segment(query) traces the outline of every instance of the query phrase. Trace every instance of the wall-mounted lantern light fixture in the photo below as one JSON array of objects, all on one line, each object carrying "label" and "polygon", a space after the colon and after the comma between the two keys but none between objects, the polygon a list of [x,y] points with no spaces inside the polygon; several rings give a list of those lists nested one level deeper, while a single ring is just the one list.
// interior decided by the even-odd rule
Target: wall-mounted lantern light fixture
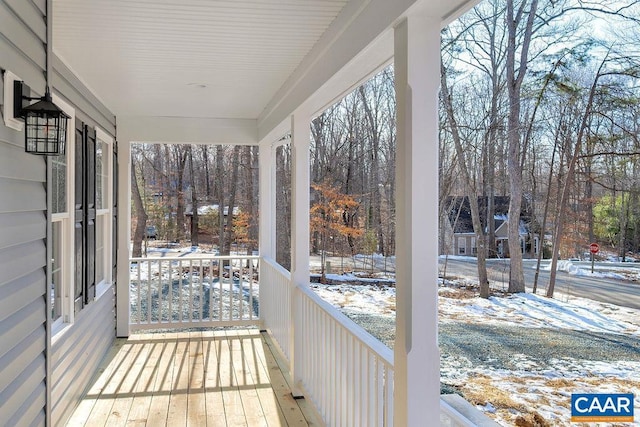
[{"label": "wall-mounted lantern light fixture", "polygon": [[[14,116],[24,118],[25,124],[25,151],[32,154],[45,155],[64,155],[67,136],[67,124],[69,116],[52,102],[51,94],[47,85],[44,97],[30,97],[30,88],[21,81],[14,81]],[[24,106],[25,101],[32,101],[38,99],[36,103]]]}]

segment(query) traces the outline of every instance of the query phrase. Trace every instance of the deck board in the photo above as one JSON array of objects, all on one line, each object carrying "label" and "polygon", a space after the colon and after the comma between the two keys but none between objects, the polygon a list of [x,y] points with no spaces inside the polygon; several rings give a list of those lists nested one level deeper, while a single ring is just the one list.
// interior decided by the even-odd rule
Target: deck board
[{"label": "deck board", "polygon": [[254,329],[239,330],[229,329],[198,332],[175,332],[136,334],[127,339],[118,339],[108,355],[88,392],[68,422],[66,426],[205,426],[209,427],[262,426],[276,427],[289,426],[320,426],[308,402],[292,399],[286,365],[267,334]]}]

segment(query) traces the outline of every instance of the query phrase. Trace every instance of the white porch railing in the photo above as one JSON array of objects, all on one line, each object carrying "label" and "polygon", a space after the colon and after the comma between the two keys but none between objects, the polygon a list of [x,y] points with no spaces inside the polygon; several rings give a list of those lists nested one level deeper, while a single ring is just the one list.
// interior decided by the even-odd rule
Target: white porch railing
[{"label": "white porch railing", "polygon": [[300,314],[301,324],[296,325],[296,331],[304,342],[301,356],[296,362],[301,364],[302,381],[306,396],[311,399],[328,425],[335,426],[393,426],[393,393],[394,379],[393,354],[391,350],[332,306],[320,298],[306,284],[298,287],[301,307]]},{"label": "white porch railing", "polygon": [[244,326],[259,325],[260,321],[259,309],[258,256],[208,256],[194,255],[189,257],[179,258],[155,257],[130,259],[130,326],[132,330],[221,326]]},{"label": "white porch railing", "polygon": [[290,310],[291,298],[291,276],[290,272],[271,259],[264,256],[261,261],[261,279],[264,291],[260,294],[261,300],[261,312],[264,324],[264,328],[269,330],[274,340],[278,345],[288,361],[291,357],[290,346],[290,336],[291,314]]},{"label": "white porch railing", "polygon": [[[217,326],[258,326],[266,328],[289,361],[294,338],[302,340],[296,355],[296,371],[300,374],[299,384],[305,396],[312,402],[327,425],[334,426],[393,426],[394,352],[318,296],[306,285],[298,286],[294,294],[289,272],[270,258],[260,258],[260,286],[258,282],[258,256],[197,256],[186,258],[132,258],[130,276],[131,330]],[[476,425],[445,401],[441,400],[440,425],[454,427],[467,427]],[[298,322],[295,326],[296,338],[291,334],[294,311]],[[291,309],[291,304],[296,304],[296,310]]]},{"label": "white porch railing", "polygon": [[440,401],[440,407],[441,411],[440,416],[440,427],[474,427],[477,425],[470,421],[462,414],[442,399]]},{"label": "white porch railing", "polygon": [[[300,305],[298,310],[300,323],[295,325],[296,338],[302,340],[301,351],[296,358],[302,377],[300,381],[306,397],[311,400],[328,426],[391,426],[393,417],[393,356],[392,351],[332,306],[320,298],[306,284],[297,288],[295,303]],[[261,278],[263,290],[261,294],[261,312],[264,324],[280,347],[286,358],[290,361],[291,337],[290,333],[292,320],[290,307],[292,295],[291,273],[272,260],[264,257],[261,261]]]}]

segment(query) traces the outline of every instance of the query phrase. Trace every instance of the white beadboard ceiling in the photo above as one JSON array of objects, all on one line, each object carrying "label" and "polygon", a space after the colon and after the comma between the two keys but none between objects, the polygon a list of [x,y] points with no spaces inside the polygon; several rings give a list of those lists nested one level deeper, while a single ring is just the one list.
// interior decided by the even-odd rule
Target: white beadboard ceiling
[{"label": "white beadboard ceiling", "polygon": [[54,0],[54,50],[116,115],[182,117],[257,118],[270,100],[307,54],[349,0]]}]

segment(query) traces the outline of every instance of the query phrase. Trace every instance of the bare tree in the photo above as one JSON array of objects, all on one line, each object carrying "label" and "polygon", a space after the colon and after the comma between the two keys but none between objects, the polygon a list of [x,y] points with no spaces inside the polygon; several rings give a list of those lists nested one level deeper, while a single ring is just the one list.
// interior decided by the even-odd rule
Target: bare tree
[{"label": "bare tree", "polygon": [[477,260],[478,278],[480,289],[480,296],[483,298],[489,298],[489,285],[486,266],[486,256],[487,252],[486,237],[482,223],[478,202],[477,191],[470,173],[470,166],[467,162],[454,112],[450,90],[448,87],[444,62],[441,62],[441,83],[442,99],[446,110],[449,126],[457,155],[459,167],[462,173],[468,199],[471,210],[472,222],[477,241]]},{"label": "bare tree", "polygon": [[143,174],[137,172],[137,168],[140,163],[133,154],[131,160],[131,183],[133,204],[136,220],[135,225],[136,223],[133,239],[133,244],[132,257],[142,257],[142,242],[145,237],[146,223],[148,218],[141,195],[138,183],[138,180],[141,179],[144,186]]}]

